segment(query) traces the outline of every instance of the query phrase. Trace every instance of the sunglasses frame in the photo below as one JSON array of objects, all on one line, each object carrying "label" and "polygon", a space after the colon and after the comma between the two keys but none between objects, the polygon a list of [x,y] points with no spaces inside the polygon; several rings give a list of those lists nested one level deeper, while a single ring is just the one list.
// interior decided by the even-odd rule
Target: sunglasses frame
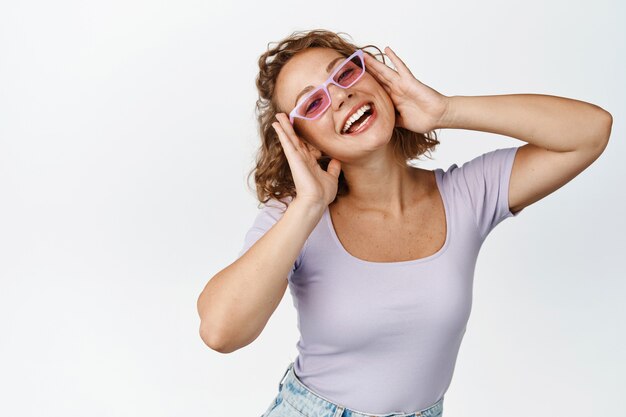
[{"label": "sunglasses frame", "polygon": [[[364,54],[363,50],[359,49],[343,61],[333,72],[325,82],[303,97],[290,113],[289,116],[290,123],[293,125],[295,117],[307,120],[315,120],[322,116],[328,108],[332,102],[332,99],[327,88],[330,83],[344,89],[349,88],[362,78],[366,71],[365,67]],[[318,115],[311,118],[298,115],[296,111],[302,103],[306,102],[310,96],[316,94],[319,90],[323,90],[327,96],[328,100],[326,107],[320,111]],[[359,57],[361,61],[363,70],[359,76],[350,84],[345,87],[335,82],[334,78],[347,62],[351,61],[355,56]]]}]

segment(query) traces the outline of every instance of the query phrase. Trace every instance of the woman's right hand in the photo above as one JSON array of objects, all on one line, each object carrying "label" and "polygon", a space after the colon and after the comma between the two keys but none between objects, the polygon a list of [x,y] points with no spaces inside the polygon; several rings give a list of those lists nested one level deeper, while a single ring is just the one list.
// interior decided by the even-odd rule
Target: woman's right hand
[{"label": "woman's right hand", "polygon": [[298,137],[293,128],[287,116],[283,113],[278,113],[276,117],[278,122],[271,123],[278,135],[278,136],[290,168],[297,193],[296,200],[304,201],[319,205],[325,208],[335,199],[338,188],[338,179],[341,169],[341,164],[339,160],[333,158],[329,163],[325,172],[318,163],[317,158],[321,157],[321,152]]}]

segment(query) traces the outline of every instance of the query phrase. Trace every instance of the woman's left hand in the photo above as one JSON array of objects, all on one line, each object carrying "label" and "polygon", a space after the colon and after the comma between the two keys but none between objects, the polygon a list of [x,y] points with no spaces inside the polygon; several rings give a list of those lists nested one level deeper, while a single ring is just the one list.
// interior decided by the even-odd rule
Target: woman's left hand
[{"label": "woman's left hand", "polygon": [[443,95],[417,80],[405,65],[390,48],[386,47],[385,52],[397,69],[397,71],[389,67],[367,53],[364,54],[366,67],[374,76],[388,93],[396,108],[396,125],[417,133],[427,133],[435,129],[443,127],[443,121],[448,109],[449,97]]}]

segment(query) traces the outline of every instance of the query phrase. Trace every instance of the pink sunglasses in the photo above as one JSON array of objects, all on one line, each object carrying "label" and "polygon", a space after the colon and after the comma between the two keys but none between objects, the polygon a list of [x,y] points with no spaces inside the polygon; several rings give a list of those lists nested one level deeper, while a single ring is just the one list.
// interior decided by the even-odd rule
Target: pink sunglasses
[{"label": "pink sunglasses", "polygon": [[314,120],[320,117],[327,109],[331,103],[331,98],[327,88],[330,83],[344,89],[349,88],[361,78],[365,72],[365,65],[363,55],[363,51],[359,49],[342,63],[330,76],[325,82],[303,98],[300,102],[290,113],[289,120],[293,126],[294,118],[300,118],[308,120]]}]

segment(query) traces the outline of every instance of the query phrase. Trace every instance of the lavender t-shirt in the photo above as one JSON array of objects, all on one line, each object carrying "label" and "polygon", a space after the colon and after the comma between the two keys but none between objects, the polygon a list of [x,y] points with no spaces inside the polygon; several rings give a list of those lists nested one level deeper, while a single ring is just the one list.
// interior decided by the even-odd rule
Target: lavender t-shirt
[{"label": "lavender t-shirt", "polygon": [[[447,231],[445,243],[436,253],[421,259],[397,262],[371,262],[354,257],[345,250],[335,233],[328,208],[304,245],[287,278],[298,317],[300,339],[296,345],[299,352],[294,362],[294,372],[305,385],[325,399],[363,413],[381,414],[398,412],[407,413],[423,409],[433,404],[445,394],[450,384],[460,344],[464,335],[471,310],[473,277],[478,253],[482,243],[493,228],[506,218],[519,215],[511,213],[508,204],[509,179],[517,147],[510,147],[485,153],[459,166],[453,164],[445,171],[440,168],[435,169],[436,182],[444,203]],[[242,255],[283,215],[283,204],[271,199],[261,210],[245,237],[244,246],[238,256]]]}]

